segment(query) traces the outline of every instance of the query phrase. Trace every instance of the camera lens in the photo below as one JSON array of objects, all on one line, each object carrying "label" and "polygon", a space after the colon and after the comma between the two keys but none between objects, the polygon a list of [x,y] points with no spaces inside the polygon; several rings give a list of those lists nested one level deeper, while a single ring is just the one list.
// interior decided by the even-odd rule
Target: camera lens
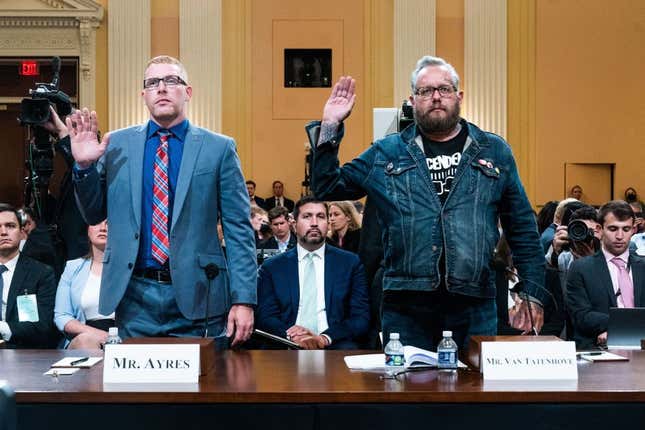
[{"label": "camera lens", "polygon": [[589,229],[584,221],[580,220],[572,220],[568,225],[567,229],[569,238],[571,241],[584,242],[588,240],[593,237],[593,232]]}]

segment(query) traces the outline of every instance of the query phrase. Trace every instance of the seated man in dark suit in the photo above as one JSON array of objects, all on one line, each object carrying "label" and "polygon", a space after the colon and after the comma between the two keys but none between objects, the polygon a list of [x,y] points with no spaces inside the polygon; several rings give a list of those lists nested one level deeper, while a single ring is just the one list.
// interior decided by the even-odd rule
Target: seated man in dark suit
[{"label": "seated man in dark suit", "polygon": [[281,253],[296,246],[297,241],[295,236],[291,231],[291,227],[288,210],[285,207],[279,206],[268,211],[268,219],[272,232],[272,236],[264,242],[260,244],[257,248],[272,249],[279,249]]},{"label": "seated man in dark suit", "polygon": [[255,195],[256,183],[252,180],[246,180],[246,184],[247,192],[249,196],[251,206],[257,206],[265,210],[265,200]]},{"label": "seated man in dark suit", "polygon": [[29,208],[25,207],[18,210],[22,227],[23,233],[19,249],[22,254],[54,268],[57,279],[62,270],[60,260],[57,255],[49,228],[46,224],[38,222],[33,211]]},{"label": "seated man in dark suit", "polygon": [[570,267],[567,277],[566,302],[573,325],[573,337],[579,350],[606,343],[610,307],[645,307],[645,260],[629,251],[629,243],[634,230],[634,211],[625,201],[612,201],[601,207],[598,218],[602,227],[601,250],[594,255],[574,260]]},{"label": "seated man in dark suit", "polygon": [[9,347],[34,348],[45,348],[55,346],[58,340],[53,323],[53,313],[56,290],[56,283],[53,269],[48,266],[20,253],[19,248],[21,237],[21,221],[17,212],[12,206],[0,203],[0,295],[2,302],[0,317],[0,335]]},{"label": "seated man in dark suit", "polygon": [[357,255],[325,244],[328,225],[328,212],[326,204],[311,197],[305,197],[295,204],[296,232],[298,242],[297,247],[268,260],[260,267],[258,279],[258,306],[256,314],[257,328],[282,337],[286,336],[306,349],[350,349],[358,347],[358,341],[368,333],[370,312],[364,270]]},{"label": "seated man in dark suit", "polygon": [[265,210],[269,211],[272,208],[281,206],[286,208],[289,212],[293,211],[294,207],[294,201],[284,196],[284,185],[281,181],[277,180],[272,183],[273,195],[272,197],[265,199]]}]

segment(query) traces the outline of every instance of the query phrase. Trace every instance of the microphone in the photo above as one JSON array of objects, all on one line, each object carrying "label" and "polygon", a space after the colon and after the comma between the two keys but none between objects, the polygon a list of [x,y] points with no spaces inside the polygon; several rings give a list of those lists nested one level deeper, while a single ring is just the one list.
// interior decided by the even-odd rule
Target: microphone
[{"label": "microphone", "polygon": [[54,88],[58,89],[59,85],[60,74],[61,62],[60,57],[56,56],[52,58],[52,63],[51,61],[53,73],[52,81],[51,83]]},{"label": "microphone", "polygon": [[203,269],[205,273],[208,280],[206,299],[205,318],[204,329],[204,333],[203,337],[206,338],[208,337],[208,327],[209,309],[210,293],[212,281],[219,275],[220,271],[219,267],[213,263],[208,263]]}]

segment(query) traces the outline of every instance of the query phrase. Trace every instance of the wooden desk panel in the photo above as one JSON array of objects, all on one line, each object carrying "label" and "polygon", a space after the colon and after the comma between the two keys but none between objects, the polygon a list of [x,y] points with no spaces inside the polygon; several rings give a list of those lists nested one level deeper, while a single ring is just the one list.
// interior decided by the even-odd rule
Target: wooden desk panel
[{"label": "wooden desk panel", "polygon": [[[140,386],[121,388],[104,387],[102,383],[102,363],[90,369],[81,369],[74,375],[55,378],[42,375],[53,362],[66,355],[79,355],[79,353],[59,350],[0,350],[0,379],[7,379],[15,390],[18,403],[76,403],[171,403],[175,404],[192,403],[209,404],[254,403],[316,404],[325,403],[569,403],[645,402],[645,351],[619,351],[630,358],[630,362],[579,363],[579,381],[556,383],[519,382],[499,383],[485,383],[479,373],[461,371],[456,374],[443,374],[433,370],[407,374],[396,380],[381,380],[378,372],[352,372],[346,368],[342,358],[348,352],[336,351],[228,351],[217,354],[215,371],[202,378],[198,386],[185,387],[180,390],[170,387],[148,387]],[[86,355],[101,356],[101,351],[89,351]],[[147,392],[151,389],[166,392]]]}]

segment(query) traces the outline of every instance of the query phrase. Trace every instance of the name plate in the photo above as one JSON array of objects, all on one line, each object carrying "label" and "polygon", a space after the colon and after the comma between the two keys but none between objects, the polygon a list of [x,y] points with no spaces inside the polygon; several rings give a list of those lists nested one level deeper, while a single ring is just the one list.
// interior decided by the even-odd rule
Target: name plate
[{"label": "name plate", "polygon": [[482,342],[481,347],[481,363],[484,379],[495,380],[565,380],[578,379],[576,351],[574,342],[549,341],[545,342]]},{"label": "name plate", "polygon": [[105,345],[103,383],[198,383],[200,368],[200,348],[198,344],[149,344],[143,345],[131,344]]}]

